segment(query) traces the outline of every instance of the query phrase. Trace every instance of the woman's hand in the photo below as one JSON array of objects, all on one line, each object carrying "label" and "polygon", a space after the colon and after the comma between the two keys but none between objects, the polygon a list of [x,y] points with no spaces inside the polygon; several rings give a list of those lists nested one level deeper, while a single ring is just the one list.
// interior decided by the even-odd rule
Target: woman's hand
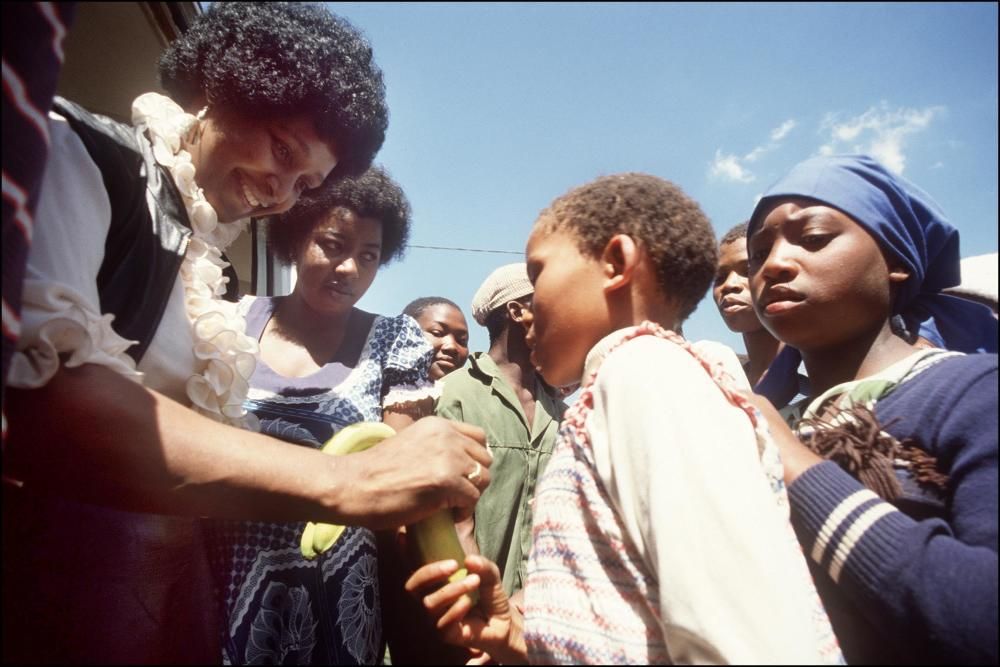
[{"label": "woman's hand", "polygon": [[390,528],[414,523],[443,508],[455,508],[457,521],[470,516],[481,492],[489,483],[489,468],[492,458],[485,446],[485,432],[480,428],[435,417],[428,417],[417,421],[397,434],[363,452],[336,458],[332,464],[337,471],[339,492],[333,503],[352,519],[340,523],[365,526],[376,529]]},{"label": "woman's hand", "polygon": [[786,485],[791,485],[797,477],[814,465],[821,463],[823,459],[806,447],[797,437],[774,406],[766,397],[752,393],[742,394],[758,409],[767,422],[771,434],[775,441],[780,453],[784,471],[784,480]]},{"label": "woman's hand", "polygon": [[[422,596],[424,606],[447,642],[486,653],[493,659],[506,664],[526,662],[527,657],[523,634],[523,616],[512,606],[500,583],[500,575],[497,565],[483,556],[466,556],[465,565],[470,574],[460,581],[447,583],[448,577],[458,570],[458,563],[453,560],[434,562],[419,568],[405,583],[406,590],[412,594]],[[480,604],[474,609],[467,594],[479,588]]]}]

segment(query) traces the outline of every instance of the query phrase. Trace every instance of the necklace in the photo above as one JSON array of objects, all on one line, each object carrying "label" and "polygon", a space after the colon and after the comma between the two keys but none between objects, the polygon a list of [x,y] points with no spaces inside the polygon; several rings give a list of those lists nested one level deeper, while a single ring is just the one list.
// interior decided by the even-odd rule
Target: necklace
[{"label": "necklace", "polygon": [[196,369],[184,387],[194,410],[217,421],[250,430],[257,430],[260,422],[242,406],[249,391],[249,380],[256,366],[257,341],[245,334],[245,319],[237,313],[237,304],[220,299],[228,280],[222,273],[228,265],[220,254],[246,228],[246,221],[219,224],[216,212],[195,180],[195,169],[189,152],[183,148],[183,139],[196,129],[201,115],[188,114],[170,98],[156,93],[145,93],[133,102],[133,125],[150,141],[156,162],[169,171],[182,197],[193,230],[180,270],[184,291],[186,313],[192,325]]}]

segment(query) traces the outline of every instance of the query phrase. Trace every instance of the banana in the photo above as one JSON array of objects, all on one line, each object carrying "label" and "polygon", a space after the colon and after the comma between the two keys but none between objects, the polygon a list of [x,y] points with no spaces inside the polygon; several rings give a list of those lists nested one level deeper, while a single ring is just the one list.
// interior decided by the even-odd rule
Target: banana
[{"label": "banana", "polygon": [[[455,528],[453,515],[450,509],[443,509],[409,527],[407,533],[412,534],[417,546],[418,551],[424,564],[442,560],[453,559],[459,564],[459,569],[449,577],[449,582],[455,582],[465,578],[468,570],[464,567],[465,553],[460,542]],[[474,590],[469,594],[473,607],[478,603],[478,590]]]},{"label": "banana", "polygon": [[314,536],[316,524],[312,522],[308,522],[305,527],[300,542],[300,550],[305,558],[311,560],[315,559],[318,555],[313,546]]},{"label": "banana", "polygon": [[[366,450],[386,438],[396,434],[393,428],[381,422],[362,422],[345,427],[335,434],[320,450],[325,453],[336,456],[345,455]],[[312,560],[331,548],[346,528],[345,526],[322,523],[307,522],[300,543],[300,551],[306,559]]]},{"label": "banana", "polygon": [[[468,574],[464,564],[465,554],[457,534],[452,513],[448,508],[437,512],[408,528],[407,533],[413,536],[424,564],[440,560],[455,559],[459,564],[459,570],[449,577],[450,583],[460,580]],[[361,422],[343,428],[323,446],[322,451],[327,454],[338,456],[363,451],[395,434],[394,428],[380,422]],[[300,550],[304,557],[311,560],[330,549],[345,530],[345,526],[308,522],[301,538]],[[473,606],[478,602],[478,591],[473,591],[471,595]]]},{"label": "banana", "polygon": [[344,427],[337,433],[323,446],[322,452],[336,456],[350,454],[366,450],[384,439],[395,435],[395,430],[386,424],[379,422],[361,422]]}]

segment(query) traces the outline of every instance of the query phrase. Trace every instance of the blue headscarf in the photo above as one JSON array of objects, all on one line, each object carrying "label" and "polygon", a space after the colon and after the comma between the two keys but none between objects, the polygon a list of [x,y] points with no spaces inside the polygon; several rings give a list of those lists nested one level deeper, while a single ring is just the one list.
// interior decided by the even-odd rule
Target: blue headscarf
[{"label": "blue headscarf", "polygon": [[[965,352],[996,352],[998,347],[998,321],[987,306],[940,292],[960,283],[959,231],[951,225],[935,202],[924,192],[903,178],[890,172],[873,158],[864,155],[817,156],[800,163],[767,190],[755,208],[748,225],[747,240],[762,223],[764,213],[778,198],[801,197],[815,200],[842,211],[868,231],[883,249],[901,262],[909,272],[910,278],[901,285],[893,304],[893,314],[901,317],[908,331],[916,331],[939,347]],[[774,361],[763,380],[754,388],[780,406],[787,404],[798,387],[796,373],[801,357],[796,349],[786,346]]]}]

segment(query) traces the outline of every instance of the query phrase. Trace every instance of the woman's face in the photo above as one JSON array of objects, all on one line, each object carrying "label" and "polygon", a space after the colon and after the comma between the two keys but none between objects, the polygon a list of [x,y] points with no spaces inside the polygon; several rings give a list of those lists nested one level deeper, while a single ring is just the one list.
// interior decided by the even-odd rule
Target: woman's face
[{"label": "woman's face", "polygon": [[305,243],[296,263],[298,277],[295,290],[313,310],[320,314],[334,315],[348,312],[370,287],[377,273],[381,256],[382,226],[380,220],[359,216],[347,208],[338,208],[329,213],[325,220],[314,228]]},{"label": "woman's face", "polygon": [[416,319],[427,341],[434,350],[435,356],[430,368],[430,379],[435,381],[463,366],[468,357],[468,327],[462,312],[449,304],[439,303],[424,308]]},{"label": "woman's face", "polygon": [[749,279],[755,310],[763,325],[777,338],[804,351],[832,348],[885,326],[891,314],[891,283],[906,280],[906,274],[890,267],[878,244],[866,230],[843,212],[810,200],[792,198],[779,201],[767,211],[763,222],[748,241]]},{"label": "woman's face", "polygon": [[262,120],[246,117],[240,114],[211,109],[201,123],[200,139],[184,147],[190,151],[196,171],[195,180],[216,212],[220,222],[231,222],[249,217],[279,214],[290,209],[305,190],[318,187],[337,164],[335,150],[320,138],[308,116],[300,116],[278,120]]},{"label": "woman's face", "polygon": [[720,313],[729,329],[734,332],[743,334],[757,331],[763,328],[753,308],[747,274],[747,245],[745,237],[721,246],[719,250],[719,262],[713,286],[713,297]]}]

